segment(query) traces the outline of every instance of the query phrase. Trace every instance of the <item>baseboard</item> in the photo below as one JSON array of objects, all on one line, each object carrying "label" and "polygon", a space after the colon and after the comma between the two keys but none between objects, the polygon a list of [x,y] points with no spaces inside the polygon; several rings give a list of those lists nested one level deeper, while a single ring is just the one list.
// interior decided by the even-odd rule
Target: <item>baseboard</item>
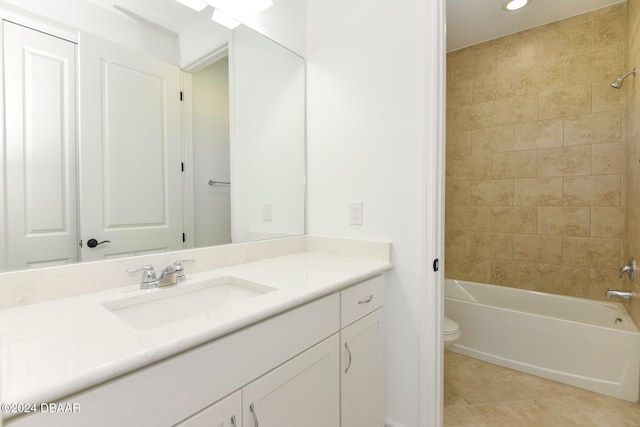
[{"label": "baseboard", "polygon": [[387,418],[386,422],[385,427],[407,427],[407,426],[389,418]]}]

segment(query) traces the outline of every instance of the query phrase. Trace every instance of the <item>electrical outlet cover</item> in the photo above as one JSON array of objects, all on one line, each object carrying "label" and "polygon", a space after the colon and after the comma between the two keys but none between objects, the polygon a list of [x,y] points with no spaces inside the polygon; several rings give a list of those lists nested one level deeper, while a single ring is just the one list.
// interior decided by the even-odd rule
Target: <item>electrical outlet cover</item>
[{"label": "electrical outlet cover", "polygon": [[349,221],[350,225],[362,225],[363,223],[362,219],[363,203],[361,202],[349,202]]},{"label": "electrical outlet cover", "polygon": [[264,203],[263,206],[263,221],[267,222],[271,222],[272,220],[272,203]]}]

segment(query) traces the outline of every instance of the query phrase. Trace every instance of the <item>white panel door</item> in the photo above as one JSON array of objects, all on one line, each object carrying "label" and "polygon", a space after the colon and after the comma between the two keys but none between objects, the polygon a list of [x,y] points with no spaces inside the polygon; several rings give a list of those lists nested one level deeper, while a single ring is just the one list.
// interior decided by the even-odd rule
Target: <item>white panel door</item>
[{"label": "white panel door", "polygon": [[336,334],[313,347],[243,388],[243,427],[266,427],[340,427],[339,409],[340,405],[339,364],[339,338]]},{"label": "white panel door", "polygon": [[6,265],[7,269],[16,269],[63,264],[76,261],[78,252],[76,190],[76,81],[75,44],[28,28],[3,21],[6,143],[5,159],[6,183]]},{"label": "white panel door", "polygon": [[[94,260],[119,256],[160,252],[182,248],[182,230],[180,69],[120,45],[83,33],[80,42],[80,139],[81,143],[80,164],[82,260]],[[110,241],[92,248],[87,243],[92,238],[99,242]]]}]

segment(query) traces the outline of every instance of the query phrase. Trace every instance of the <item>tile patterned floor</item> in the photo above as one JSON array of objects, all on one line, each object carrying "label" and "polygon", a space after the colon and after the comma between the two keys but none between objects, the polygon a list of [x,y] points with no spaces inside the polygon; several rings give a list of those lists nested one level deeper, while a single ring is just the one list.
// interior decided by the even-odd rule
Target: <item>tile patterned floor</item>
[{"label": "tile patterned floor", "polygon": [[640,405],[591,392],[585,390],[487,363],[445,350],[444,417],[444,427],[509,427],[513,426],[540,427],[640,427]]}]

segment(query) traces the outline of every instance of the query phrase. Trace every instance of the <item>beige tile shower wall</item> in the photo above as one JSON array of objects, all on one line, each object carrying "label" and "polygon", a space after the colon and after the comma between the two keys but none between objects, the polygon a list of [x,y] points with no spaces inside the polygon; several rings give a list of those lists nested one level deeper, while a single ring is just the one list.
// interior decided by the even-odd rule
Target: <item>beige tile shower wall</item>
[{"label": "beige tile shower wall", "polygon": [[[604,298],[605,288],[619,285],[617,270],[624,255],[626,187],[626,95],[632,84],[628,80],[620,91],[608,86],[624,71],[627,41],[627,4],[623,3],[450,53],[447,62],[446,277],[583,297]],[[640,249],[640,228],[639,224],[637,245]],[[637,201],[640,216],[640,195]]]},{"label": "beige tile shower wall", "polygon": [[[632,256],[640,260],[640,115],[640,76],[624,80],[624,84],[627,88],[628,102],[627,151],[628,155],[627,162],[627,185],[628,191],[626,197],[626,244],[625,258]],[[628,52],[625,70],[630,70],[635,66],[640,68],[640,0],[628,0],[628,27],[633,30],[629,30]],[[632,301],[625,304],[635,323],[640,328],[640,297],[636,297]],[[632,283],[626,277],[620,289],[631,289],[640,296],[640,279],[640,275]]]}]

